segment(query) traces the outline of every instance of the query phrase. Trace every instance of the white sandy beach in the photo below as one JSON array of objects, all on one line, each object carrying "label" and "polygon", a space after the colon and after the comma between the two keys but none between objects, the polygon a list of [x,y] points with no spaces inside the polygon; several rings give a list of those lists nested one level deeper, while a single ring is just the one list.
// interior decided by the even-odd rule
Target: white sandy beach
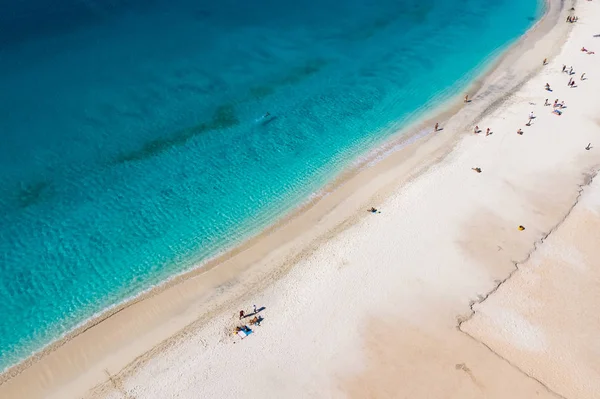
[{"label": "white sandy beach", "polygon": [[[0,384],[0,398],[227,398],[231,397],[266,398],[344,397],[367,398],[600,398],[600,290],[600,271],[595,269],[600,253],[600,182],[593,178],[600,165],[600,36],[600,2],[593,0],[574,4],[579,22],[567,25],[563,11],[555,28],[546,28],[539,38],[518,45],[486,79],[468,105],[443,125],[443,130],[424,142],[416,142],[348,181],[293,221],[283,223],[216,265],[122,310],[69,340]],[[233,335],[240,308],[250,314],[256,303],[265,319],[245,340]],[[553,106],[543,106],[546,98],[567,104],[560,116],[551,113]],[[569,76],[561,71],[563,63],[574,68],[577,87],[567,88]],[[524,126],[531,111],[536,115],[531,126]],[[475,123],[483,133],[472,134]],[[374,205],[381,213],[366,212]],[[599,54],[581,52],[582,46]],[[519,88],[506,94],[512,83]],[[548,82],[553,92],[543,90]],[[550,64],[540,66],[546,56]]]}]

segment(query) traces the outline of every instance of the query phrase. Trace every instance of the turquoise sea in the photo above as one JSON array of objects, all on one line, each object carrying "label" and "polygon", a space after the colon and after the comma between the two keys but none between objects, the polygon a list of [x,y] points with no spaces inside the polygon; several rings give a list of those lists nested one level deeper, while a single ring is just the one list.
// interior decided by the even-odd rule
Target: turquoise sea
[{"label": "turquoise sea", "polygon": [[101,310],[189,268],[263,227],[314,193],[344,167],[401,128],[422,106],[475,73],[491,56],[524,33],[541,13],[539,0],[309,0],[302,2],[263,0],[195,0],[75,0],[4,2],[0,21],[0,370],[18,362]]}]

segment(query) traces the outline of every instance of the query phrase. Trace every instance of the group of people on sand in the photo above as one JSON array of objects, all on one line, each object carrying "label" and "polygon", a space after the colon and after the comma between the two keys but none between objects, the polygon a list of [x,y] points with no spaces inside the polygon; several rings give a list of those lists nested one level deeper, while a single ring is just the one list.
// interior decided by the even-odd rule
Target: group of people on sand
[{"label": "group of people on sand", "polygon": [[[255,325],[259,326],[264,319],[259,313],[265,308],[263,307],[259,309],[253,304],[253,313],[247,315],[244,310],[240,310],[239,315],[239,320],[241,320],[251,316],[254,316],[249,322],[250,325]],[[240,326],[236,326],[233,332],[234,335],[239,335],[242,339],[253,332],[251,328],[246,325],[242,325]]]},{"label": "group of people on sand", "polygon": [[[555,99],[554,103],[550,105],[549,99],[545,99],[544,106],[552,106],[553,109],[552,113],[558,115],[562,115],[562,110],[566,108],[564,101],[559,102],[559,99]],[[573,75],[575,73],[572,66],[568,68],[564,64],[561,71],[570,74],[568,75]],[[526,126],[531,126],[532,122],[536,117],[533,112],[530,112]],[[574,87],[576,81],[571,77],[567,85],[570,87]],[[482,169],[479,167],[473,167],[472,170],[478,173],[482,173]],[[476,134],[481,132],[481,130],[477,124],[474,128],[474,133]],[[549,83],[545,83],[545,90],[552,91]],[[519,135],[523,135],[523,130],[520,128],[515,132]],[[487,127],[486,136],[491,134],[491,129]],[[585,80],[585,72],[581,76],[581,81]],[[586,150],[591,149],[591,144],[587,145]],[[589,52],[584,46],[581,51]],[[546,65],[547,63],[547,59],[544,59],[543,64]],[[519,227],[520,231],[525,229],[520,226]],[[469,97],[465,96],[465,100]],[[437,124],[436,127],[437,130]]]}]

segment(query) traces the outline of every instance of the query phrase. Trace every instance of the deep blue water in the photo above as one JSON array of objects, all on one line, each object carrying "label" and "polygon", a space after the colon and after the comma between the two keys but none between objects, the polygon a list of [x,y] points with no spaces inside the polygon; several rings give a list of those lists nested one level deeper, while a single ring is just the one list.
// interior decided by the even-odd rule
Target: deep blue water
[{"label": "deep blue water", "polygon": [[12,2],[2,0],[4,12],[0,14],[0,323],[0,369],[22,359],[98,311],[190,267],[269,222],[322,186],[334,173],[383,139],[423,105],[467,77],[493,53],[524,33],[539,13],[538,0],[310,0],[302,2],[222,0],[218,2],[179,0]]}]

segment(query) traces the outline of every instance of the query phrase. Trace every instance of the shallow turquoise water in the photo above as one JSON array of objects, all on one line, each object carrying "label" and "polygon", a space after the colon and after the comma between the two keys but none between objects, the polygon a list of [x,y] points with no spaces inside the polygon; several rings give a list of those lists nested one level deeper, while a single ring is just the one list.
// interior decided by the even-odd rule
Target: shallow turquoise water
[{"label": "shallow turquoise water", "polygon": [[168,1],[61,2],[11,5],[13,12],[0,16],[0,286],[0,369],[14,363],[99,311],[190,267],[256,230],[320,188],[336,171],[382,140],[424,104],[465,77],[493,53],[522,34],[539,14],[538,0],[376,0],[285,2],[228,0],[215,3],[181,0]]}]

